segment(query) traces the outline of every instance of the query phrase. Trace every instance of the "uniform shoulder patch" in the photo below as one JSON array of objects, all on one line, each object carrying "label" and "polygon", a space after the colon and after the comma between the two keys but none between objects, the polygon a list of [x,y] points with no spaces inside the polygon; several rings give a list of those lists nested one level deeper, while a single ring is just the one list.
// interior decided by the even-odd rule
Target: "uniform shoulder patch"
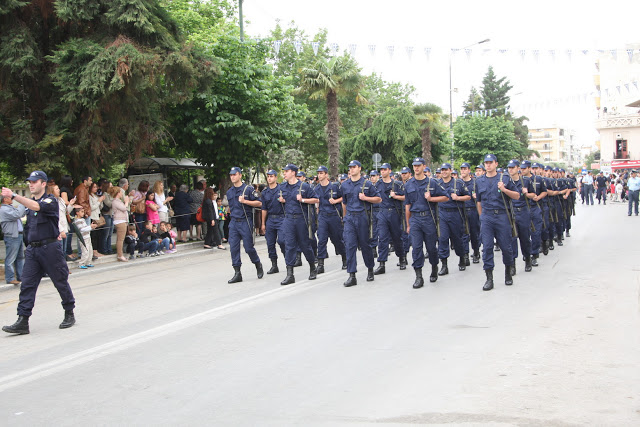
[{"label": "uniform shoulder patch", "polygon": [[51,203],[53,200],[51,198],[47,198],[42,201],[45,203]]}]

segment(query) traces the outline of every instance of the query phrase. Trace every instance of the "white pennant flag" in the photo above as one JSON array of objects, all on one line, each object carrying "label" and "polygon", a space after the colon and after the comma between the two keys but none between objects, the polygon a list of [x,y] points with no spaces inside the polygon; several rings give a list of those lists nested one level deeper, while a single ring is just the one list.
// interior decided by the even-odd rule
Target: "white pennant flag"
[{"label": "white pennant flag", "polygon": [[524,61],[526,53],[526,50],[522,49],[521,48],[520,53],[521,59]]},{"label": "white pennant flag", "polygon": [[368,45],[368,46],[371,56],[375,56],[376,45]]},{"label": "white pennant flag", "polygon": [[297,54],[301,54],[300,53],[302,49],[302,42],[298,40],[294,41],[294,48],[297,53]]},{"label": "white pennant flag", "polygon": [[573,50],[570,49],[566,50],[566,53],[570,62],[571,62],[572,58],[572,51]]},{"label": "white pennant flag", "polygon": [[317,56],[318,52],[318,50],[320,43],[318,42],[312,42],[312,47],[315,55]]},{"label": "white pennant flag", "polygon": [[621,87],[620,86],[616,86],[616,88],[618,92],[619,95],[621,92]]},{"label": "white pennant flag", "polygon": [[589,50],[585,50],[587,49],[583,50],[582,49],[582,53],[586,56],[589,52]]},{"label": "white pennant flag", "polygon": [[539,55],[539,51],[540,50],[537,49],[533,50],[533,53],[535,61],[538,62]]},{"label": "white pennant flag", "polygon": [[627,49],[627,53],[629,58],[629,63],[631,63],[633,59],[634,49]]},{"label": "white pennant flag", "polygon": [[612,54],[613,59],[617,61],[617,50],[615,49],[611,49],[613,50],[610,50],[611,56]]},{"label": "white pennant flag", "polygon": [[630,89],[629,83],[625,83],[624,85],[627,91],[628,94],[630,91],[629,87]]},{"label": "white pennant flag", "polygon": [[636,81],[634,81],[632,82],[636,89],[637,91],[638,89],[638,82]]},{"label": "white pennant flag", "polygon": [[430,57],[431,48],[427,47],[425,47],[424,50],[425,56],[426,54],[427,61],[429,61]]},{"label": "white pennant flag", "polygon": [[355,56],[356,51],[357,47],[357,45],[355,44],[349,44],[349,51],[351,56]]},{"label": "white pennant flag", "polygon": [[331,52],[334,54],[338,54],[339,48],[339,47],[338,43],[331,43],[330,48],[331,46]]},{"label": "white pennant flag", "polygon": [[391,45],[390,44],[387,48],[389,55],[390,59],[392,59],[394,54],[395,46]]},{"label": "white pennant flag", "polygon": [[483,50],[483,55],[487,56],[486,55],[492,50],[490,48],[486,48],[484,49]]},{"label": "white pennant flag", "polygon": [[472,50],[469,48],[465,48],[465,52],[467,57],[467,60],[470,60],[470,58]]},{"label": "white pennant flag", "polygon": [[282,42],[281,40],[275,40],[273,43],[274,51],[275,49],[276,57],[279,53],[279,52]]},{"label": "white pennant flag", "polygon": [[406,46],[406,48],[405,48],[409,59],[411,60],[412,59],[412,55],[414,48],[413,46]]},{"label": "white pennant flag", "polygon": [[550,56],[551,56],[553,61],[555,62],[555,50],[549,50]]},{"label": "white pennant flag", "polygon": [[504,54],[508,52],[508,49],[499,49],[499,52],[502,54]]}]

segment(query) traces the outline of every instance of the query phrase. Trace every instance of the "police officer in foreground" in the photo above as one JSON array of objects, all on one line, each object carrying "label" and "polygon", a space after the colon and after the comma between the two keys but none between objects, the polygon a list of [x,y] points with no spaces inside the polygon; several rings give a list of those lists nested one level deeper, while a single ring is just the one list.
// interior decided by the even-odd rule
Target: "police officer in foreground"
[{"label": "police officer in foreground", "polygon": [[423,288],[424,282],[422,275],[422,269],[425,259],[423,249],[426,244],[429,262],[432,267],[430,282],[435,282],[438,278],[438,251],[435,244],[438,239],[438,216],[437,203],[448,201],[449,198],[437,179],[425,176],[425,162],[423,158],[419,157],[413,160],[414,177],[405,184],[405,211],[407,227],[407,231],[411,239],[413,266],[415,274],[414,289]]},{"label": "police officer in foreground", "polygon": [[539,254],[542,248],[542,238],[544,229],[547,227],[543,215],[543,210],[539,201],[547,196],[547,190],[545,184],[537,174],[532,174],[532,169],[540,170],[540,165],[536,163],[531,164],[527,159],[521,163],[522,179],[530,181],[534,191],[526,195],[530,200],[530,209],[531,219],[534,226],[531,235],[531,263],[533,267],[538,266],[538,262]]},{"label": "police officer in foreground", "polygon": [[285,233],[285,247],[286,253],[285,257],[287,273],[285,278],[280,284],[284,286],[295,283],[294,269],[296,258],[296,253],[299,247],[310,266],[309,281],[317,278],[316,257],[311,243],[315,238],[312,227],[308,207],[319,203],[315,192],[308,183],[301,181],[297,178],[298,167],[293,164],[287,164],[284,169],[284,181],[281,185],[283,194],[278,198],[280,202],[284,203],[285,213],[284,227]]},{"label": "police officer in foreground", "polygon": [[476,184],[476,178],[471,175],[470,163],[464,162],[460,166],[461,178],[471,198],[464,202],[464,208],[469,229],[469,233],[463,234],[463,246],[465,254],[465,265],[469,267],[469,242],[473,250],[473,263],[479,263],[480,259],[480,255],[479,251],[480,245],[480,223],[476,205],[475,195],[477,191]]},{"label": "police officer in foreground", "polygon": [[370,218],[371,204],[381,203],[381,197],[373,184],[361,175],[361,163],[353,159],[349,164],[349,178],[342,184],[344,228],[344,240],[347,257],[347,270],[349,277],[343,286],[348,287],[357,285],[356,273],[357,269],[357,247],[361,248],[362,256],[368,271],[366,281],[374,281],[374,269],[375,262],[372,249],[369,244],[371,238],[373,225]]},{"label": "police officer in foreground", "polygon": [[262,203],[259,199],[259,195],[255,191],[253,187],[247,184],[242,181],[242,170],[238,167],[232,167],[229,173],[232,185],[227,191],[227,196],[230,214],[229,235],[228,239],[232,261],[232,265],[234,269],[234,275],[227,283],[233,283],[242,282],[241,266],[240,243],[242,241],[245,251],[249,256],[252,263],[256,266],[257,276],[260,280],[263,276],[263,268],[260,259],[254,246],[253,235],[254,230],[253,219],[253,208],[261,207]]},{"label": "police officer in foreground", "polygon": [[278,259],[276,243],[280,246],[281,251],[285,256],[285,247],[283,221],[284,221],[284,205],[278,201],[281,192],[281,188],[277,181],[277,172],[272,169],[267,172],[267,187],[261,192],[260,197],[262,201],[262,208],[261,212],[262,218],[262,224],[261,231],[265,236],[269,255],[272,265],[267,274],[273,274],[279,272],[277,261]]},{"label": "police officer in foreground", "polygon": [[74,310],[75,306],[75,300],[68,282],[68,268],[59,238],[59,210],[56,197],[45,192],[48,178],[44,171],[35,171],[25,180],[29,181],[29,189],[34,198],[27,198],[16,194],[7,188],[2,187],[2,197],[9,197],[27,208],[27,222],[24,231],[24,236],[28,244],[25,254],[25,262],[22,275],[22,282],[17,312],[19,318],[13,325],[3,326],[2,330],[8,333],[21,334],[30,334],[29,321],[35,301],[35,296],[42,277],[46,274],[50,277],[62,300],[62,305],[65,311],[64,319],[59,328],[69,328],[75,324]]},{"label": "police officer in foreground", "polygon": [[342,192],[341,187],[338,183],[329,181],[328,167],[324,166],[320,166],[317,170],[318,178],[318,183],[314,189],[317,197],[319,201],[318,206],[318,260],[317,273],[321,274],[325,272],[324,267],[324,261],[328,256],[327,248],[328,240],[331,239],[336,251],[342,258],[342,269],[346,269],[346,253],[343,240],[343,225],[341,215]]},{"label": "police officer in foreground", "polygon": [[498,173],[496,169],[498,165],[497,157],[492,154],[487,154],[484,159],[486,174],[477,178],[477,201],[478,211],[481,221],[481,235],[483,250],[483,266],[486,276],[486,281],[482,289],[488,291],[494,288],[493,276],[494,262],[494,238],[502,249],[502,256],[505,267],[505,284],[509,286],[513,284],[511,273],[511,266],[513,262],[511,223],[510,213],[508,209],[509,202],[508,198],[515,199],[519,198],[520,194],[508,177]]},{"label": "police officer in foreground", "polygon": [[512,266],[512,276],[516,274],[516,263],[518,255],[518,239],[520,242],[520,248],[522,252],[525,263],[525,272],[532,272],[531,255],[531,228],[532,224],[531,209],[528,194],[534,192],[534,188],[529,180],[520,176],[520,161],[513,159],[509,163],[507,167],[511,182],[515,185],[516,189],[520,194],[520,197],[511,201],[514,212],[515,223],[517,230],[517,237],[512,238],[513,245],[512,247],[514,259]]}]

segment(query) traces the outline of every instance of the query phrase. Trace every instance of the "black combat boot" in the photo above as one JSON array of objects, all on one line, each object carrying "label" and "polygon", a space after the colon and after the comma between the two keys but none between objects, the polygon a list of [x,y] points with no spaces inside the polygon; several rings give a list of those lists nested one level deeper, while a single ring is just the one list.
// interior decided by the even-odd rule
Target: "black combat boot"
[{"label": "black combat boot", "polygon": [[29,316],[18,316],[17,320],[14,324],[7,326],[3,326],[2,329],[5,332],[15,334],[30,334],[29,327]]},{"label": "black combat boot", "polygon": [[441,259],[442,266],[438,274],[439,275],[441,276],[449,274],[447,260],[445,257],[445,259]]},{"label": "black combat boot", "polygon": [[487,291],[492,290],[494,286],[493,277],[493,270],[487,269],[489,270],[485,270],[486,278],[486,280],[483,286],[483,291]]},{"label": "black combat boot", "polygon": [[459,270],[460,271],[465,271],[467,263],[466,265],[467,260],[466,259],[465,260],[466,256],[461,256],[459,260],[459,266],[458,264]]},{"label": "black combat boot", "polygon": [[294,264],[294,267],[297,267],[302,266],[302,256],[301,252],[297,252]]},{"label": "black combat boot", "polygon": [[525,272],[531,272],[532,270],[532,262],[531,260],[532,256],[530,256],[525,258]]},{"label": "black combat boot", "polygon": [[233,267],[235,272],[233,277],[227,282],[230,284],[240,282],[243,280],[242,275],[240,270],[240,266],[235,266]]},{"label": "black combat boot", "polygon": [[469,254],[465,254],[464,256],[465,266],[470,266],[470,263]]},{"label": "black combat boot", "polygon": [[279,269],[277,263],[277,258],[272,258],[271,261],[272,265],[269,271],[267,271],[267,274],[274,274],[279,272]]},{"label": "black combat boot", "polygon": [[531,260],[531,265],[535,267],[539,266],[538,261],[539,254],[534,254],[536,255],[532,255]]},{"label": "black combat boot", "polygon": [[254,264],[256,267],[257,275],[258,279],[261,279],[264,275],[263,267],[261,263],[262,262],[258,262]]},{"label": "black combat boot", "polygon": [[346,270],[347,268],[347,263],[346,254],[341,254],[342,262],[342,270]]},{"label": "black combat boot", "polygon": [[556,242],[558,246],[563,246],[562,238],[559,237]]},{"label": "black combat boot", "polygon": [[374,276],[375,275],[385,274],[386,270],[385,267],[385,263],[386,262],[382,261],[378,263],[380,264],[379,265],[374,272]]},{"label": "black combat boot", "polygon": [[549,251],[548,242],[546,240],[542,240],[542,251],[545,256],[547,256]]},{"label": "black combat boot", "polygon": [[405,270],[407,267],[407,262],[406,257],[400,257],[399,268],[401,270]]},{"label": "black combat boot", "polygon": [[570,232],[568,229],[566,232],[566,237],[571,237]]},{"label": "black combat boot", "polygon": [[75,323],[75,319],[73,310],[65,310],[65,314],[64,318],[62,322],[59,326],[60,329],[65,329],[70,327],[74,325]]},{"label": "black combat boot", "polygon": [[414,268],[415,274],[416,277],[413,285],[412,285],[414,289],[418,289],[424,286],[424,280],[422,276],[422,268]]},{"label": "black combat boot", "polygon": [[310,271],[309,280],[315,280],[317,277],[317,269],[315,263],[315,262],[310,264]]},{"label": "black combat boot", "polygon": [[432,265],[431,267],[430,282],[433,283],[437,281],[438,277],[438,266],[436,265]]},{"label": "black combat boot", "polygon": [[357,285],[357,281],[356,274],[354,273],[349,273],[349,277],[345,283],[343,284],[345,287],[349,287]]},{"label": "black combat boot", "polygon": [[517,258],[514,258],[513,263],[510,267],[510,274],[511,276],[515,276],[516,274],[516,264]]},{"label": "black combat boot", "polygon": [[554,250],[554,239],[552,238],[551,237],[548,241],[548,249],[550,250]]},{"label": "black combat boot", "polygon": [[511,266],[505,266],[505,285],[510,286],[513,284],[513,281],[511,273]]},{"label": "black combat boot", "polygon": [[369,281],[374,281],[374,269],[372,268],[368,268],[368,272],[367,274],[366,281],[371,282]]},{"label": "black combat boot", "polygon": [[473,254],[472,262],[475,264],[479,263],[480,261],[480,254],[478,250],[475,250]]},{"label": "black combat boot", "polygon": [[324,267],[324,259],[320,258],[319,257],[316,271],[317,269],[317,274],[321,274],[325,272]]},{"label": "black combat boot", "polygon": [[379,258],[378,257],[377,247],[373,247],[372,250],[374,260],[375,259]]},{"label": "black combat boot", "polygon": [[292,266],[286,266],[287,272],[287,274],[285,278],[281,283],[282,287],[283,286],[295,283],[294,271],[294,267]]}]

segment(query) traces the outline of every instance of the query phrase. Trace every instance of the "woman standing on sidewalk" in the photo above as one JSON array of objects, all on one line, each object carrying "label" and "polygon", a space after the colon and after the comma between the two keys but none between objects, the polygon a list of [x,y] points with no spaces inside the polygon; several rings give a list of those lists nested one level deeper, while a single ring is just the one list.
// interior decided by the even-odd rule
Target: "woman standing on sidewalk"
[{"label": "woman standing on sidewalk", "polygon": [[211,249],[215,246],[219,249],[226,249],[221,245],[221,241],[217,224],[217,204],[214,198],[216,194],[215,190],[208,186],[205,191],[202,206],[202,216],[207,226],[207,230],[204,242],[204,249]]},{"label": "woman standing on sidewalk", "polygon": [[116,231],[116,249],[118,261],[125,262],[129,261],[124,255],[123,246],[128,224],[127,206],[129,201],[127,196],[125,195],[123,201],[123,193],[119,187],[116,186],[109,188],[108,193],[112,199],[113,224]]}]

